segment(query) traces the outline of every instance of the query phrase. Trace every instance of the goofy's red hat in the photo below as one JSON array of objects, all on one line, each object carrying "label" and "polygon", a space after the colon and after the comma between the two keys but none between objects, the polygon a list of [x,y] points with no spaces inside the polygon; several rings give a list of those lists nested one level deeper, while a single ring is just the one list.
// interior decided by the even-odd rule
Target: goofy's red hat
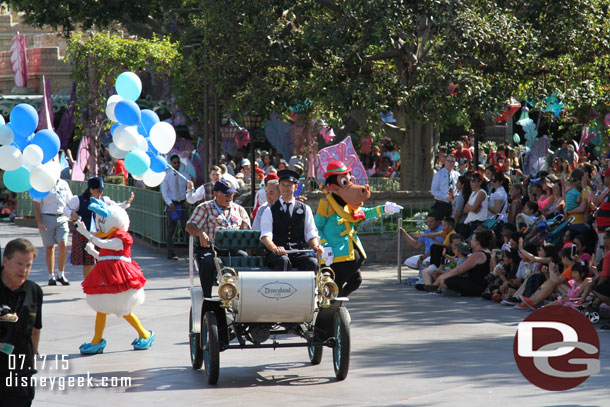
[{"label": "goofy's red hat", "polygon": [[344,174],[348,173],[352,171],[351,167],[347,166],[343,162],[339,161],[334,161],[329,163],[326,169],[326,173],[322,177],[327,178],[332,175],[337,175]]}]

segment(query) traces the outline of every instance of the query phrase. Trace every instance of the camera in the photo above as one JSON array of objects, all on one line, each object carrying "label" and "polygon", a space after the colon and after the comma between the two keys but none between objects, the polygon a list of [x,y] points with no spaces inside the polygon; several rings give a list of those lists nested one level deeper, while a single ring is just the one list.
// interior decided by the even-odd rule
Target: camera
[{"label": "camera", "polygon": [[16,313],[14,313],[10,307],[6,305],[0,305],[0,343],[12,343],[16,326],[16,322],[18,321],[18,317]]}]

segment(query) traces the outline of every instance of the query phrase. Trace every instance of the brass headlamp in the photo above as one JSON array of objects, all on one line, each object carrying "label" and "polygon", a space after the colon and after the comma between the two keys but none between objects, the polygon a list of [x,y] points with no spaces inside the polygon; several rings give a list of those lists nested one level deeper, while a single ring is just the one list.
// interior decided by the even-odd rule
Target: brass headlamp
[{"label": "brass headlamp", "polygon": [[221,270],[222,276],[219,286],[218,290],[218,294],[220,298],[221,302],[221,306],[224,308],[229,308],[231,305],[231,301],[237,297],[238,291],[236,283],[238,278],[237,273],[234,269],[226,267]]},{"label": "brass headlamp", "polygon": [[335,299],[338,295],[339,289],[336,283],[333,281],[334,277],[334,273],[332,269],[328,267],[323,267],[318,276],[318,292],[321,297],[320,307],[325,308],[330,306],[330,300]]}]

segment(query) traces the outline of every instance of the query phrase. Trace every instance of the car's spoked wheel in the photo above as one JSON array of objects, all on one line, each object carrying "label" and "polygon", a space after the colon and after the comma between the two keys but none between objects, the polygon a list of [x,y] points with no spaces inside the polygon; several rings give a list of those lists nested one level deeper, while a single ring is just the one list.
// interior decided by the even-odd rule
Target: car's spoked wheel
[{"label": "car's spoked wheel", "polygon": [[312,365],[316,365],[320,364],[322,358],[323,352],[323,346],[321,345],[309,345],[308,348],[308,354],[310,361]]},{"label": "car's spoked wheel", "polygon": [[202,365],[203,361],[203,352],[201,344],[201,333],[193,333],[192,311],[192,307],[189,314],[189,340],[191,361],[193,369],[200,369]]},{"label": "car's spoked wheel", "polygon": [[333,351],[333,364],[336,377],[339,380],[343,380],[347,375],[349,369],[350,349],[350,333],[349,318],[347,309],[343,307],[339,307],[334,317],[333,326],[334,335],[336,342]]},{"label": "car's spoked wheel", "polygon": [[204,369],[207,376],[209,384],[215,384],[218,382],[219,374],[219,343],[217,322],[214,312],[208,311],[203,315],[201,327],[202,333],[201,337],[203,342],[202,344],[203,352]]}]

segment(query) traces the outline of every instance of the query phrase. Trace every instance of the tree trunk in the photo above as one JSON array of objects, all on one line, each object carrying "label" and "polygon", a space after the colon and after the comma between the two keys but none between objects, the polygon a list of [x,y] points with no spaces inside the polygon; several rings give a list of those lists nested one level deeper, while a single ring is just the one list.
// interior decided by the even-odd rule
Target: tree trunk
[{"label": "tree trunk", "polygon": [[404,131],[401,138],[401,190],[418,191],[429,191],[432,182],[435,151],[437,150],[440,138],[440,130],[430,123],[424,123],[418,122],[411,118],[405,118],[405,124]]}]

